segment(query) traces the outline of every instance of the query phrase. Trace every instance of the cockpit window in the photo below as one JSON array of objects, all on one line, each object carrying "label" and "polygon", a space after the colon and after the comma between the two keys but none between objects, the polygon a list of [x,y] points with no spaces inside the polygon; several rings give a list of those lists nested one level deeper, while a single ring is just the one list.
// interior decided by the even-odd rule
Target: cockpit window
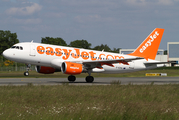
[{"label": "cockpit window", "polygon": [[23,47],[21,46],[12,46],[11,49],[16,49],[23,50]]},{"label": "cockpit window", "polygon": [[11,48],[16,48],[16,46],[12,46]]}]

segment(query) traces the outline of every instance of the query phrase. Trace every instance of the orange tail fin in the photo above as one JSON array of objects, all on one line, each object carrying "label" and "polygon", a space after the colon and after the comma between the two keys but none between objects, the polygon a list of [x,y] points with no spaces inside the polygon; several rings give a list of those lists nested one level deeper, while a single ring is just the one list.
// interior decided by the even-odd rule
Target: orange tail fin
[{"label": "orange tail fin", "polygon": [[159,28],[155,28],[157,29],[154,29],[152,33],[144,40],[134,52],[129,54],[130,55],[134,56],[143,57],[148,60],[149,59],[153,59],[154,61],[156,56],[160,43],[160,42],[162,38],[164,31],[164,29]]}]

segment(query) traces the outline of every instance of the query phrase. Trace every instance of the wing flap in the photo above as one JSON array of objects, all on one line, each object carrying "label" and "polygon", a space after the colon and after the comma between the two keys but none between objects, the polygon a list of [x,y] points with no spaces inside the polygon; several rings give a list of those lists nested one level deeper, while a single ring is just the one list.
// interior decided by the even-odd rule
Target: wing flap
[{"label": "wing flap", "polygon": [[141,57],[133,57],[133,58],[119,59],[106,60],[102,60],[88,61],[83,61],[83,64],[98,63],[107,63],[111,64],[118,63],[126,63],[130,62],[134,60],[145,59]]}]

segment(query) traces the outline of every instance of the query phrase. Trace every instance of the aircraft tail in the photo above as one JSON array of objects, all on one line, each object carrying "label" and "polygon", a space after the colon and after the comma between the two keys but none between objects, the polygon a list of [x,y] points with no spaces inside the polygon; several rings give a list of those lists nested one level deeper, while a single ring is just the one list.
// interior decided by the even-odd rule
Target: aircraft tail
[{"label": "aircraft tail", "polygon": [[129,54],[130,55],[139,57],[143,57],[148,60],[149,59],[153,59],[154,61],[156,56],[160,43],[160,42],[162,38],[164,31],[164,29],[159,28],[155,28],[152,32],[139,46],[134,52]]}]

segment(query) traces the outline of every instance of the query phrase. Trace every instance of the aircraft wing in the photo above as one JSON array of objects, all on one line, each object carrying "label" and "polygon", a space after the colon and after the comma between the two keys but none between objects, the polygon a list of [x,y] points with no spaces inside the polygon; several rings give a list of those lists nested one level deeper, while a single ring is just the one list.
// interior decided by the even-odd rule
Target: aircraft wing
[{"label": "aircraft wing", "polygon": [[151,65],[160,64],[162,64],[175,63],[177,62],[163,62],[157,61],[159,62],[146,62],[143,64],[147,65]]},{"label": "aircraft wing", "polygon": [[91,61],[86,60],[88,61],[83,61],[84,64],[93,63],[102,63],[100,62],[111,63],[112,64],[117,63],[130,62],[133,60],[145,59],[140,57],[135,57],[133,58],[119,59],[105,60],[97,60],[93,61],[89,60]]},{"label": "aircraft wing", "polygon": [[[113,64],[116,63],[120,63],[124,64],[129,65],[128,62],[130,62],[134,60],[144,59],[145,58],[137,57],[133,57],[133,58],[119,59],[106,60],[102,60],[88,61],[89,60],[85,61],[82,61],[82,64],[88,68],[93,68],[97,67],[98,68],[102,68],[102,65],[107,65],[113,67],[114,67]],[[74,60],[73,62],[75,62]]]}]

